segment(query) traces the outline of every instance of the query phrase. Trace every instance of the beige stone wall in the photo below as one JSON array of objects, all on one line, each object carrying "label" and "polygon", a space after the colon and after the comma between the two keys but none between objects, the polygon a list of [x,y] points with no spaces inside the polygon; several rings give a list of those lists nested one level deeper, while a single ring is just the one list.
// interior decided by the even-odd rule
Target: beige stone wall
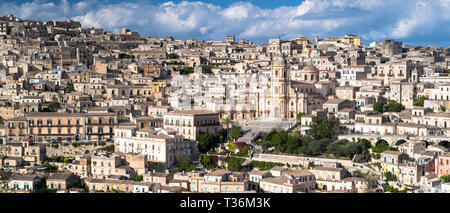
[{"label": "beige stone wall", "polygon": [[47,157],[60,156],[72,156],[81,155],[85,154],[86,149],[87,150],[91,152],[98,149],[105,147],[112,144],[106,143],[106,145],[104,146],[98,146],[94,144],[88,143],[85,145],[81,145],[76,147],[72,145],[71,144],[66,146],[59,144],[51,144],[47,145],[46,150],[46,155]]}]

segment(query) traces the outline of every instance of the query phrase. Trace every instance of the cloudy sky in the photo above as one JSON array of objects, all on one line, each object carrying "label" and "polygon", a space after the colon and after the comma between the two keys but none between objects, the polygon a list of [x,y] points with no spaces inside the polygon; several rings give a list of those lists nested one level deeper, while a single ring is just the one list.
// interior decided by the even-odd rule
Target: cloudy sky
[{"label": "cloudy sky", "polygon": [[22,19],[35,19],[44,21],[55,19],[71,19],[79,21],[86,27],[99,27],[116,32],[125,27],[138,32],[142,35],[171,36],[184,39],[192,38],[208,40],[223,40],[226,35],[231,34],[236,35],[237,39],[248,39],[258,43],[265,42],[270,38],[277,37],[288,39],[303,36],[313,38],[314,34],[318,33],[319,37],[332,36],[339,36],[345,34],[357,34],[361,36],[366,44],[374,40],[391,39],[401,40],[408,44],[450,46],[450,0],[249,0],[245,1],[227,0],[172,1],[156,0],[24,0],[2,1],[0,3],[0,15],[12,14]]}]

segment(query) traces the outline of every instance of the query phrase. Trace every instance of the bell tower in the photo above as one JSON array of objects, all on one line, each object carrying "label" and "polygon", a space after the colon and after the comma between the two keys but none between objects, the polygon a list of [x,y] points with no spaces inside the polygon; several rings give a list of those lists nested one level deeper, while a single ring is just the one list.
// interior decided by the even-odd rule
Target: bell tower
[{"label": "bell tower", "polygon": [[289,81],[290,76],[289,71],[287,68],[286,60],[284,56],[281,52],[281,46],[279,51],[275,53],[272,59],[271,74],[271,79],[272,109],[272,113],[271,117],[280,118],[288,118],[288,105],[289,99],[288,101],[289,95],[288,95],[290,84],[290,79]]}]

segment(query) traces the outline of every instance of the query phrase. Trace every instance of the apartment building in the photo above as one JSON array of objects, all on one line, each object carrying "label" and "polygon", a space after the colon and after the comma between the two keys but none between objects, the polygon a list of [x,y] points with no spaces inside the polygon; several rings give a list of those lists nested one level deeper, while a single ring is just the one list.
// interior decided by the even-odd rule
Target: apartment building
[{"label": "apartment building", "polygon": [[309,192],[315,189],[315,177],[313,173],[309,171],[305,170],[291,170],[284,172],[280,177],[266,178],[260,180],[260,189],[265,193],[290,193]]},{"label": "apartment building", "polygon": [[382,168],[384,173],[389,172],[398,177],[399,177],[400,173],[400,169],[399,166],[404,160],[408,159],[408,155],[407,154],[396,151],[395,151],[388,150],[381,153],[381,162]]},{"label": "apartment building", "polygon": [[117,124],[118,120],[116,113],[55,113],[39,112],[27,114],[26,117],[15,118],[7,121],[8,141],[20,141],[26,138],[30,138],[32,141],[41,142],[68,142],[89,140],[90,141],[103,141],[112,139],[114,132],[114,128]]},{"label": "apartment building", "polygon": [[219,113],[210,112],[206,111],[194,110],[183,110],[179,111],[174,111],[166,113],[163,117],[164,123],[163,125],[165,129],[171,128],[177,131],[178,134],[183,135],[186,139],[195,140],[200,135],[204,133],[210,133],[217,136],[221,131],[221,127],[219,117]]},{"label": "apartment building", "polygon": [[[237,173],[225,170],[216,170],[204,175],[203,180],[197,181],[198,187],[194,187],[199,189],[198,192],[211,193],[242,193],[248,190],[248,181],[245,180],[245,176],[241,173]],[[197,180],[192,180],[190,185],[196,185],[192,183]]]},{"label": "apartment building", "polygon": [[183,136],[178,134],[176,131],[164,129],[147,127],[143,129],[139,129],[132,125],[127,126],[120,126],[116,128],[115,141],[115,148],[117,152],[124,153],[128,153],[141,154],[146,156],[149,163],[151,163],[153,168],[163,169],[171,168],[176,162],[180,162],[187,158],[192,157],[197,153],[196,144],[191,141],[184,140]]},{"label": "apartment building", "polygon": [[440,177],[446,175],[450,175],[450,152],[446,152],[445,154],[437,156],[435,162],[435,172],[436,176]]}]

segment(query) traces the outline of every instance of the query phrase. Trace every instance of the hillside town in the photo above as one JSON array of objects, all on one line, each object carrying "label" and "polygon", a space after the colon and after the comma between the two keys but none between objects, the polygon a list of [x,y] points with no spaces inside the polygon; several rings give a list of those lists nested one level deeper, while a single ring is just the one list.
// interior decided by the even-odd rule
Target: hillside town
[{"label": "hillside town", "polygon": [[299,37],[288,40],[274,37],[261,45],[229,34],[219,41],[185,40],[169,37],[142,36],[126,28],[116,33],[97,28],[83,27],[80,22],[69,20],[40,21],[19,19],[12,15],[0,17],[0,192],[8,193],[329,193],[450,193],[450,66],[450,47],[416,46],[393,40],[375,41],[366,46],[358,35],[349,34],[338,37]]}]

